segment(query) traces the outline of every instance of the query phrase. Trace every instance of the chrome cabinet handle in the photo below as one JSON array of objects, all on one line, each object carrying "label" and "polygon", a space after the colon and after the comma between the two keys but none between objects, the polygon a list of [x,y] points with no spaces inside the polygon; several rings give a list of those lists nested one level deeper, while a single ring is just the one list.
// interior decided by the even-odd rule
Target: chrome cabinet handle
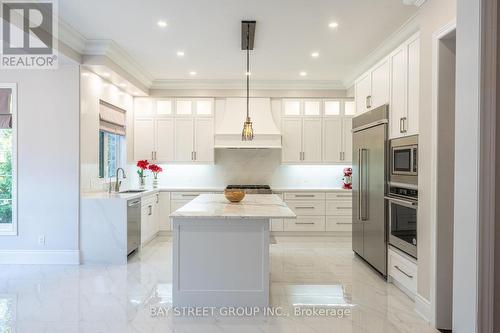
[{"label": "chrome cabinet handle", "polygon": [[336,197],[341,198],[350,198],[353,196],[351,195],[343,195],[339,194],[341,195],[336,195]]},{"label": "chrome cabinet handle", "polygon": [[342,209],[352,209],[352,207],[337,207],[337,209],[341,210]]},{"label": "chrome cabinet handle", "polygon": [[400,118],[400,124],[399,122],[400,128],[400,133],[403,133],[403,128],[402,121],[403,123],[403,118]]},{"label": "chrome cabinet handle", "polygon": [[151,154],[151,159],[154,160],[154,151],[152,151]]},{"label": "chrome cabinet handle", "polygon": [[148,211],[149,209],[148,215],[151,216],[152,214],[152,206],[150,205],[148,205]]},{"label": "chrome cabinet handle", "polygon": [[158,205],[159,201],[159,194],[156,194],[156,202]]},{"label": "chrome cabinet handle", "polygon": [[316,195],[312,194],[297,194],[293,196],[297,197],[295,198],[300,198],[313,197]]},{"label": "chrome cabinet handle", "polygon": [[400,266],[395,265],[397,266],[394,266],[396,269],[406,276],[411,279],[413,279],[413,276],[407,273],[400,268],[398,267]]},{"label": "chrome cabinet handle", "polygon": [[404,117],[402,118],[403,122],[403,133],[407,133],[407,117]]},{"label": "chrome cabinet handle", "polygon": [[339,159],[342,160],[342,152],[340,152],[339,155]]},{"label": "chrome cabinet handle", "polygon": [[199,195],[197,194],[183,194],[180,196],[185,197],[196,197]]},{"label": "chrome cabinet handle", "polygon": [[312,222],[295,222],[295,224],[300,225],[313,225],[316,223]]},{"label": "chrome cabinet handle", "polygon": [[196,151],[192,152],[194,153],[194,159],[196,162],[197,158],[197,152]]},{"label": "chrome cabinet handle", "polygon": [[366,98],[366,108],[369,108],[367,109],[371,108],[371,95],[368,95]]},{"label": "chrome cabinet handle", "polygon": [[142,202],[139,200],[129,203],[128,207],[129,205],[129,207],[133,207],[138,205]]},{"label": "chrome cabinet handle", "polygon": [[336,222],[337,225],[352,225],[352,223],[344,222]]},{"label": "chrome cabinet handle", "polygon": [[299,207],[295,207],[295,209],[315,209],[315,207],[311,206],[297,206]]}]

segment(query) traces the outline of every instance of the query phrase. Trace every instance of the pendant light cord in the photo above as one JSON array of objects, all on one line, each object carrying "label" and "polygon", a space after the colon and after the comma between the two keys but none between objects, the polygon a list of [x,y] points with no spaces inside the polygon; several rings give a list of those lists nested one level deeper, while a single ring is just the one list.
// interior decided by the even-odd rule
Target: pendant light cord
[{"label": "pendant light cord", "polygon": [[249,36],[250,24],[247,24],[247,45],[246,43],[247,49],[247,67],[246,78],[247,88],[246,86],[247,94],[247,121],[249,117],[249,79],[250,75],[249,62]]}]

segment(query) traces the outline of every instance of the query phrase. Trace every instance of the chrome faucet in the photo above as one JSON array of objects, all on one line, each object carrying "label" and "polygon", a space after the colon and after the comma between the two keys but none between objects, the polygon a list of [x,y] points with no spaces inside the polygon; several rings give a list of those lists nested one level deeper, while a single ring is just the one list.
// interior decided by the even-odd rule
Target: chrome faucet
[{"label": "chrome faucet", "polygon": [[120,167],[116,169],[116,172],[115,177],[116,175],[115,184],[115,192],[119,192],[120,190],[121,181],[119,181],[118,176],[119,176],[119,172],[121,169],[123,178],[124,180],[126,177],[126,176],[125,172],[123,168]]}]

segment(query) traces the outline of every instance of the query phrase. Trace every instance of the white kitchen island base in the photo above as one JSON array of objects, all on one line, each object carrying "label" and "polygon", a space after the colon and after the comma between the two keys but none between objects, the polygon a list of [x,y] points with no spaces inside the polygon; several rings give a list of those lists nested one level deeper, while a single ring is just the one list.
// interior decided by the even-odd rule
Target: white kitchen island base
[{"label": "white kitchen island base", "polygon": [[174,219],[173,230],[173,298],[173,305],[178,307],[187,306],[253,306],[266,307],[269,303],[269,220],[231,219],[220,220],[214,219]]},{"label": "white kitchen island base", "polygon": [[248,194],[240,203],[229,203],[221,194],[202,194],[170,215],[173,219],[173,279],[172,302],[174,307],[266,307],[269,303],[269,230],[271,218],[292,218],[296,216],[278,196],[270,194]]}]

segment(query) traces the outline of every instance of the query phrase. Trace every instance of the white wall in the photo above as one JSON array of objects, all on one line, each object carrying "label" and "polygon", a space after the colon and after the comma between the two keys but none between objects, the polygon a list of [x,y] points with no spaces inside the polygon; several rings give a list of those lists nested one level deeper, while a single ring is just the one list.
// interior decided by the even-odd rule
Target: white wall
[{"label": "white wall", "polygon": [[417,235],[418,233],[418,267],[417,294],[426,300],[430,302],[431,270],[432,265],[431,254],[431,211],[432,201],[431,161],[433,142],[432,127],[427,124],[432,124],[432,101],[433,93],[432,78],[433,70],[432,66],[433,58],[433,35],[443,27],[454,19],[456,15],[456,0],[427,0],[419,10],[418,19],[420,30],[420,96],[419,119],[419,153],[420,157],[419,162],[419,202]]},{"label": "white wall", "polygon": [[[18,236],[0,236],[0,250],[50,250],[75,251],[77,259],[78,241],[79,177],[79,67],[75,64],[60,65],[58,70],[0,70],[0,82],[17,83],[18,89]],[[45,245],[38,245],[38,235],[45,235]]]},{"label": "white wall", "polygon": [[[303,188],[311,187],[315,188],[334,187],[342,187],[343,170],[345,166],[337,165],[281,165],[281,149],[262,149],[258,150],[242,149],[238,150],[228,149],[216,149],[215,164],[211,165],[162,165],[164,171],[159,177],[160,186],[175,187],[224,187],[229,184],[268,184],[275,188],[289,187]],[[130,165],[128,171],[130,186],[138,186],[138,178],[135,165]],[[151,182],[151,177],[147,177],[147,184]]]},{"label": "white wall", "polygon": [[81,189],[84,191],[95,189],[102,189],[106,180],[99,178],[98,168],[99,122],[99,100],[102,100],[121,108],[127,111],[127,157],[133,158],[133,143],[132,139],[133,127],[133,97],[125,93],[117,87],[105,81],[93,73],[82,69],[81,84],[81,184]]}]

